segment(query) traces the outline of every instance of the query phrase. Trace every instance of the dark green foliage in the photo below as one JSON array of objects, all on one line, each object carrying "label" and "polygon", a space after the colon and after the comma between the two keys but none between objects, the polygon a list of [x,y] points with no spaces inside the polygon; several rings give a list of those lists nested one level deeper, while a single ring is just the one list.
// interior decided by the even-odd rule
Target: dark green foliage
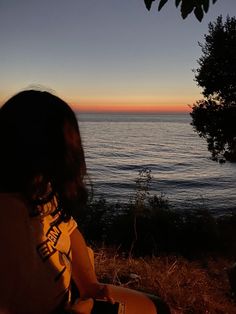
[{"label": "dark green foliage", "polygon": [[[180,9],[182,18],[184,19],[193,11],[196,17],[200,22],[205,14],[203,13],[207,13],[209,8],[210,0],[175,0],[175,4],[177,8],[181,2],[181,4]],[[169,0],[159,0],[158,10],[160,11],[163,7],[168,1]],[[152,5],[152,2],[156,1],[154,0],[144,0],[147,9],[150,10]],[[217,0],[212,0],[213,5]]]},{"label": "dark green foliage", "polygon": [[236,19],[228,17],[224,24],[220,15],[215,22],[209,24],[209,34],[205,36],[205,44],[200,44],[203,54],[198,61],[199,68],[195,70],[195,78],[199,86],[203,88],[203,94],[206,98],[198,101],[192,107],[192,124],[195,130],[199,135],[207,140],[208,148],[211,153],[213,160],[224,162],[225,160],[236,161],[236,80]]},{"label": "dark green foliage", "polygon": [[104,241],[108,231],[109,225],[112,219],[112,214],[114,211],[114,207],[108,204],[104,198],[99,199],[90,201],[86,209],[80,212],[80,216],[76,219],[81,230],[85,237],[90,242],[102,242]]},{"label": "dark green foliage", "polygon": [[158,7],[158,11],[160,11],[164,5],[169,1],[167,0],[160,0]]},{"label": "dark green foliage", "polygon": [[198,84],[203,90],[203,95],[206,97],[212,97],[217,96],[217,98],[221,99],[228,105],[229,105],[236,100],[236,18],[227,16],[225,23],[222,20],[222,16],[219,16],[215,22],[209,23],[208,34],[204,36],[205,42],[199,44],[202,49],[203,54],[198,61],[199,66],[195,71],[195,78]]},{"label": "dark green foliage", "polygon": [[220,217],[217,219],[217,223],[220,236],[221,244],[222,251],[235,258],[236,254],[236,240],[235,242],[236,236],[236,214],[232,214],[232,215]]},{"label": "dark green foliage", "polygon": [[145,4],[147,9],[150,10],[152,5],[152,2],[156,1],[154,0],[144,0]]},{"label": "dark green foliage", "polygon": [[216,218],[210,214],[207,210],[196,210],[189,212],[180,212],[171,209],[168,201],[164,196],[149,196],[148,202],[145,206],[143,213],[136,216],[136,231],[137,237],[134,243],[134,204],[114,204],[106,202],[103,198],[90,204],[87,210],[87,217],[80,218],[78,222],[83,232],[88,243],[99,245],[103,244],[117,247],[123,252],[137,256],[172,254],[181,255],[190,258],[204,257],[206,255],[227,255],[231,257],[236,257],[236,215],[232,215]]},{"label": "dark green foliage", "polygon": [[216,100],[209,99],[207,100],[201,100],[196,103],[192,108],[192,124],[194,128],[198,133],[200,137],[202,137],[206,139],[208,145],[208,149],[211,153],[212,159],[216,161],[223,162],[226,160],[232,161],[236,161],[236,105],[227,106],[220,102]]},{"label": "dark green foliage", "polygon": [[[155,196],[150,199],[152,206],[148,208],[150,215],[137,216],[136,226],[137,238],[132,251],[132,255],[140,256],[166,254],[170,253],[179,255],[180,254],[186,257],[198,257],[205,254],[209,254],[220,251],[222,247],[217,223],[216,219],[206,211],[198,211],[190,213],[182,213],[172,210],[167,207],[159,207],[161,204],[166,206],[167,202],[159,201],[159,197]],[[132,244],[132,217],[127,215],[114,221],[112,232],[116,231],[108,237],[115,240],[115,244],[121,246],[121,249],[129,252],[130,244]],[[114,244],[112,241],[107,244]],[[119,230],[122,231],[119,235]]]},{"label": "dark green foliage", "polygon": [[194,211],[190,213],[184,213],[184,221],[182,227],[181,226],[180,239],[182,244],[181,249],[181,253],[186,256],[191,257],[196,255],[199,256],[203,256],[210,253],[219,252],[221,248],[220,247],[220,238],[217,225],[217,221],[207,210],[203,210],[199,209],[198,211]]},{"label": "dark green foliage", "polygon": [[128,255],[142,256],[166,254],[173,254],[182,255],[189,258],[202,257],[209,254],[218,255],[226,254],[232,257],[236,257],[236,215],[233,215],[216,218],[209,213],[206,209],[202,209],[182,212],[176,209],[172,210],[168,200],[164,195],[150,195],[149,190],[152,178],[150,169],[142,169],[139,173],[136,182],[136,192],[134,197],[127,203],[109,203],[103,198],[96,200],[90,200],[87,209],[81,212],[77,221],[88,243],[100,245],[103,244],[117,247]]}]

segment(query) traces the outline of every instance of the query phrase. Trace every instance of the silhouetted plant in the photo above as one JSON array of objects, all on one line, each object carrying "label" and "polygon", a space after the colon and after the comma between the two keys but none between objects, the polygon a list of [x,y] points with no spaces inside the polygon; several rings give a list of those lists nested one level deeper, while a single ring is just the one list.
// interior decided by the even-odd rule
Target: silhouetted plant
[{"label": "silhouetted plant", "polygon": [[148,196],[150,195],[149,191],[150,185],[152,178],[150,169],[145,168],[140,170],[137,179],[135,180],[136,186],[136,191],[135,196],[133,201],[131,198],[130,207],[131,213],[133,217],[133,240],[131,244],[130,250],[130,254],[131,256],[135,243],[137,242],[138,238],[137,219],[140,217],[144,218],[147,208],[146,204]]},{"label": "silhouetted plant", "polygon": [[231,257],[236,258],[236,240],[235,242],[236,236],[236,214],[232,213],[231,215],[227,215],[219,217],[217,220],[218,227],[220,238],[220,247],[223,253],[228,255]]},{"label": "silhouetted plant", "polygon": [[137,210],[140,206],[140,210],[138,211],[142,211],[143,206],[144,207],[148,197],[150,194],[149,189],[150,191],[150,186],[152,178],[151,171],[150,169],[144,168],[139,171],[138,176],[135,181],[135,194],[134,203]]},{"label": "silhouetted plant", "polygon": [[216,96],[217,99],[224,100],[226,105],[230,105],[232,101],[235,102],[236,92],[236,75],[235,71],[236,67],[235,63],[236,57],[236,18],[227,16],[224,23],[221,15],[214,22],[210,22],[208,26],[208,34],[204,34],[204,43],[199,43],[203,54],[199,59],[198,62],[199,67],[194,70],[196,82],[203,90],[202,94],[206,97],[212,96],[212,97]]},{"label": "silhouetted plant", "polygon": [[[210,2],[210,0],[175,0],[175,4],[177,8],[180,4],[181,17],[184,19],[193,11],[196,17],[200,22],[205,14],[203,13],[207,13],[209,8]],[[150,10],[152,5],[152,3],[156,0],[144,0],[147,9]],[[160,11],[164,5],[169,1],[167,0],[159,0],[158,11]],[[212,0],[213,5],[217,0]]]},{"label": "silhouetted plant", "polygon": [[91,199],[86,210],[82,211],[77,219],[77,221],[84,234],[87,241],[91,244],[113,246],[117,247],[128,255],[140,256],[168,254],[182,255],[189,258],[203,257],[212,254],[236,256],[236,214],[216,218],[205,209],[201,209],[188,211],[181,211],[172,208],[167,198],[163,194],[159,195],[151,195],[150,188],[152,176],[150,171],[146,169],[142,169],[139,173],[136,182],[136,186],[135,197],[131,198],[129,202],[125,203],[117,203],[107,202],[104,198],[96,199]]},{"label": "silhouetted plant", "polygon": [[202,137],[206,139],[208,145],[208,149],[211,153],[213,160],[224,162],[225,160],[236,161],[236,125],[235,121],[236,115],[236,18],[227,16],[225,23],[222,20],[222,16],[219,16],[215,22],[209,24],[209,34],[205,36],[205,44],[200,44],[203,54],[198,61],[199,67],[195,71],[195,78],[199,86],[203,88],[203,94],[205,98],[196,102],[192,107],[192,111],[190,114],[192,117],[192,124],[196,132]]},{"label": "silhouetted plant", "polygon": [[92,200],[88,203],[87,208],[82,211],[80,209],[80,214],[78,218],[77,219],[79,226],[83,233],[86,238],[87,240],[88,238],[90,242],[93,241],[99,241],[99,242],[103,241],[103,239],[106,233],[106,217],[107,213],[109,210],[109,206],[104,198],[101,198],[97,200]]}]

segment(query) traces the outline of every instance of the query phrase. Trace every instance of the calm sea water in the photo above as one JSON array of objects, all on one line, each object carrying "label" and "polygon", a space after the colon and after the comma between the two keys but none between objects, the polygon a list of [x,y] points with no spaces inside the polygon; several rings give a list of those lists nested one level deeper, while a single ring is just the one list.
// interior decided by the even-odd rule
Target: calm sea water
[{"label": "calm sea water", "polygon": [[150,169],[153,177],[150,192],[159,195],[163,192],[172,206],[179,210],[187,210],[191,208],[208,208],[214,213],[222,214],[227,212],[236,210],[236,164],[226,163],[221,165],[211,161],[205,140],[200,138],[194,131],[190,123],[192,118],[187,114],[156,114],[152,115],[116,114],[79,114],[78,118],[84,146],[88,171],[93,183],[96,196],[103,195],[107,200],[128,202],[135,190],[135,183],[139,170],[146,168]]}]

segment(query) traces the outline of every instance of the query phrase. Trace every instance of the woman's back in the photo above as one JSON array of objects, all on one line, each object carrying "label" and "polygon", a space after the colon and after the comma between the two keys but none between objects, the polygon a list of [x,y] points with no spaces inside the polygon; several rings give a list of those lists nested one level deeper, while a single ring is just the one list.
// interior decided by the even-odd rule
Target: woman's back
[{"label": "woman's back", "polygon": [[[44,223],[41,219],[48,219],[50,215],[43,217],[30,217],[28,208],[26,203],[19,194],[0,193],[0,205],[1,213],[0,228],[1,248],[0,271],[0,313],[7,309],[6,313],[25,313],[43,314],[51,313],[65,301],[68,297],[68,291],[70,280],[70,275],[67,279],[64,272],[63,276],[58,276],[65,266],[64,260],[60,261],[58,253],[63,260],[62,253],[55,252],[54,247],[45,241],[45,230],[43,230]],[[51,237],[57,237],[56,229],[52,229],[52,233]],[[46,258],[53,254],[56,255],[54,259]]]},{"label": "woman's back", "polygon": [[78,208],[86,198],[86,191],[83,181],[86,170],[83,149],[76,117],[69,105],[55,95],[42,91],[29,90],[18,93],[7,101],[0,109],[0,144],[1,148],[0,161],[0,233],[2,258],[0,260],[0,312],[24,314],[51,313],[69,301],[69,295],[71,276],[71,248],[70,235],[76,229],[77,225],[70,215],[73,207]]}]

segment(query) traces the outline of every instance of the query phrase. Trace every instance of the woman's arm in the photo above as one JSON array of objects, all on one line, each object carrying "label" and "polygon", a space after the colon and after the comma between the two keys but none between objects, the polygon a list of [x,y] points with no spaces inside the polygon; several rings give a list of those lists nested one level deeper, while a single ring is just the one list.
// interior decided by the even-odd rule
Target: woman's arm
[{"label": "woman's arm", "polygon": [[98,291],[98,290],[102,288],[98,281],[93,267],[90,260],[88,253],[87,247],[84,239],[80,231],[76,228],[72,233],[70,237],[71,238],[72,258],[72,277],[80,293],[80,297],[83,298],[91,297],[95,297]]},{"label": "woman's arm", "polygon": [[110,289],[108,285],[104,284],[98,282],[95,272],[94,268],[89,257],[88,250],[84,238],[80,232],[77,228],[72,232],[71,236],[72,260],[72,277],[80,293],[80,299],[92,298],[96,299],[102,299],[114,303],[113,299],[110,295]]},{"label": "woman's arm", "polygon": [[[125,305],[125,313],[130,314],[134,313],[139,314],[147,313],[150,314],[156,314],[157,311],[153,302],[148,296],[140,292],[112,285],[105,285],[98,282],[94,269],[90,261],[86,244],[82,235],[77,228],[71,233],[72,259],[72,277],[80,293],[81,300],[70,309],[72,309],[71,313],[91,313],[91,310],[93,303],[90,298],[99,299],[103,299],[114,303],[114,301],[122,303]],[[160,313],[170,314],[168,307],[164,303],[163,307],[159,300],[158,311],[160,308]]]}]

